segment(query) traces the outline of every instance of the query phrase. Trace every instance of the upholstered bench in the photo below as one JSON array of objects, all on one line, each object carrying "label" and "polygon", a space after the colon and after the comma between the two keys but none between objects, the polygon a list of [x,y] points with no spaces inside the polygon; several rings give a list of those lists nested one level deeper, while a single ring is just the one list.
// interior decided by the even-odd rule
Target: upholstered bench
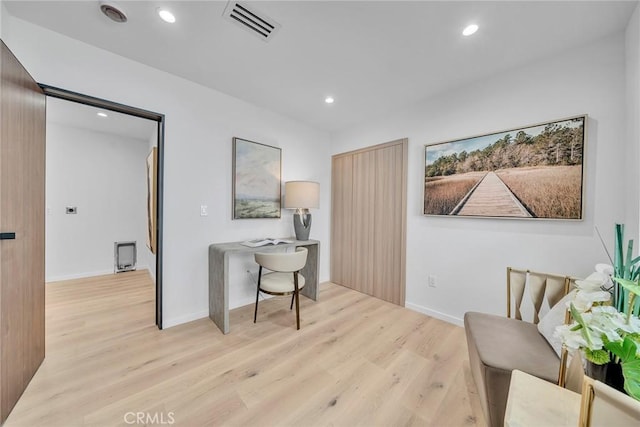
[{"label": "upholstered bench", "polygon": [[[512,371],[516,369],[557,384],[560,370],[560,358],[544,336],[540,334],[537,326],[541,308],[546,299],[548,308],[555,306],[568,291],[571,279],[567,277],[538,273],[507,268],[507,291],[509,304],[507,310],[507,317],[474,312],[465,313],[464,320],[472,375],[476,384],[488,426],[498,427],[503,425],[505,411]],[[533,323],[522,321],[521,304],[527,288],[532,299]],[[513,299],[516,319],[511,318],[511,303]]]}]

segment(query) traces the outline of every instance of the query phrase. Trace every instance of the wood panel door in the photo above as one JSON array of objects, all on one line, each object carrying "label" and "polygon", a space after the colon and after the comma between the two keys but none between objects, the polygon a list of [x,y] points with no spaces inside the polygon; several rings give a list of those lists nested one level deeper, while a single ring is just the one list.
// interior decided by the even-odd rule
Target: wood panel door
[{"label": "wood panel door", "polygon": [[332,188],[331,192],[332,214],[331,231],[330,276],[335,283],[351,283],[351,270],[349,266],[352,262],[352,222],[351,213],[353,209],[353,195],[352,191],[353,181],[353,159],[350,155],[332,158]]},{"label": "wood panel door", "polygon": [[351,214],[352,227],[351,231],[352,251],[352,259],[351,270],[352,280],[349,286],[353,289],[373,296],[373,282],[374,276],[373,267],[374,235],[376,231],[374,227],[375,211],[374,206],[376,194],[375,165],[375,151],[364,151],[353,155],[353,208]]},{"label": "wood panel door", "polygon": [[406,215],[406,189],[408,140],[404,139],[351,152],[335,155],[332,159],[331,276],[333,282],[399,305],[404,305],[405,295]]},{"label": "wood panel door", "polygon": [[372,283],[373,289],[372,295],[393,303],[404,306],[405,296],[405,270],[404,266],[406,250],[405,232],[406,210],[406,187],[405,146],[400,143],[375,150],[375,199],[373,203],[374,218],[373,249],[373,261],[372,265],[373,277]]},{"label": "wood panel door", "polygon": [[45,178],[45,97],[40,88],[7,47],[1,41],[0,84],[0,230],[3,234],[0,243],[0,423],[4,422],[40,365],[44,358],[44,342],[45,320],[44,294]]}]

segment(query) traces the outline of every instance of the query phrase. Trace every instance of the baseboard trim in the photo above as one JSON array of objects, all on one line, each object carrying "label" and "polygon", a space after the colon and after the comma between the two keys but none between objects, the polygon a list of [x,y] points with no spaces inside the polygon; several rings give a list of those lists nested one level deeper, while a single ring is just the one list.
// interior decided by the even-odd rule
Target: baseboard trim
[{"label": "baseboard trim", "polygon": [[462,319],[453,316],[434,310],[428,308],[423,306],[411,303],[406,302],[405,307],[414,311],[419,312],[446,322],[459,326],[464,327],[464,323]]},{"label": "baseboard trim", "polygon": [[88,272],[72,274],[48,277],[44,280],[48,283],[51,282],[56,282],[61,281],[78,279],[106,275],[110,274],[114,274],[114,270],[113,269],[107,270]]},{"label": "baseboard trim", "polygon": [[[116,274],[113,269],[109,269],[111,270],[107,270],[88,272],[72,274],[49,277],[44,278],[46,283],[70,280],[100,276],[112,274]],[[136,271],[141,270],[148,270],[148,266],[136,266]]]},{"label": "baseboard trim", "polygon": [[171,318],[163,318],[163,329],[165,329],[180,325],[181,324],[186,323],[204,318],[208,318],[209,314],[208,310],[206,310],[197,312]]}]

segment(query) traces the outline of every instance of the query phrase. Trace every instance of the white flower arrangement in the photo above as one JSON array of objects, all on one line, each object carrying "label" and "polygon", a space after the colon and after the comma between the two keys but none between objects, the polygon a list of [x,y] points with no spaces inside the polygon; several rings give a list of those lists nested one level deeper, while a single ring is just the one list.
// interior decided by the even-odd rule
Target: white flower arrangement
[{"label": "white flower arrangement", "polygon": [[[599,263],[595,272],[585,279],[576,281],[577,291],[573,300],[567,303],[573,319],[572,324],[557,326],[554,335],[562,340],[564,346],[571,352],[579,350],[583,352],[587,360],[599,365],[607,363],[611,361],[622,364],[625,381],[625,390],[632,396],[640,400],[640,331],[640,319],[630,313],[624,314],[610,304],[614,282],[625,288],[634,296],[640,287],[636,283],[615,278],[612,281],[613,267]],[[632,297],[629,305],[634,305]]]}]

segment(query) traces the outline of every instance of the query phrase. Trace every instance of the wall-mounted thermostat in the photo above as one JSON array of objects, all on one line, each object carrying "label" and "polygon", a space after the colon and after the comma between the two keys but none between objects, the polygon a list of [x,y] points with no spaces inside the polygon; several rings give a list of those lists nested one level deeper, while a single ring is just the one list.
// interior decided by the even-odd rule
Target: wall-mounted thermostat
[{"label": "wall-mounted thermostat", "polygon": [[66,209],[66,214],[77,214],[77,207],[75,206],[67,206]]}]

